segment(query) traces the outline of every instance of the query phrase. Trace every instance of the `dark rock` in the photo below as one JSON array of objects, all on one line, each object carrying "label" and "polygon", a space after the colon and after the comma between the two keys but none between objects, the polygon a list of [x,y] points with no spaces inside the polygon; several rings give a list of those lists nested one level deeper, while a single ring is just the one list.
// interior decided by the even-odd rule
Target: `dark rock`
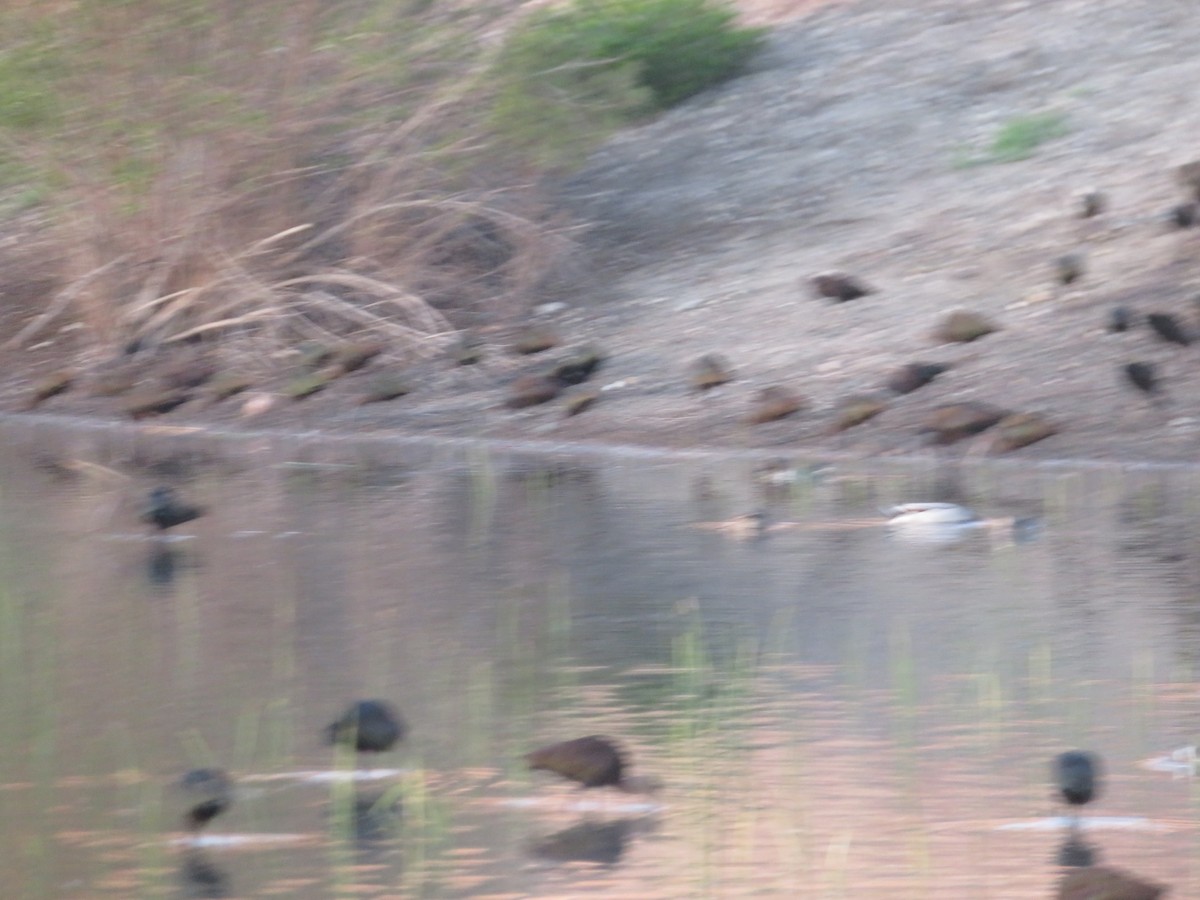
[{"label": "dark rock", "polygon": [[990,428],[1009,415],[1008,411],[985,403],[974,401],[964,402],[939,406],[933,409],[921,425],[919,432],[932,435],[936,442],[942,444],[950,444],[962,439],[976,435]]},{"label": "dark rock", "polygon": [[774,385],[766,387],[759,391],[746,418],[748,424],[762,424],[789,416],[805,408],[807,404],[800,395],[786,387]]},{"label": "dark rock", "polygon": [[690,365],[689,378],[692,387],[703,391],[726,383],[733,379],[732,369],[726,359],[719,354],[711,353],[698,358]]},{"label": "dark rock", "polygon": [[965,310],[954,310],[935,329],[933,336],[937,341],[964,343],[971,342],[999,330],[998,326],[981,314]]},{"label": "dark rock", "polygon": [[873,293],[875,290],[854,277],[841,272],[826,272],[813,277],[811,281],[813,288],[818,296],[841,302],[851,301]]},{"label": "dark rock", "polygon": [[1146,318],[1148,324],[1157,335],[1165,341],[1187,346],[1191,344],[1191,337],[1176,317],[1167,313],[1149,313]]},{"label": "dark rock", "polygon": [[1006,453],[1032,444],[1058,433],[1058,427],[1037,413],[1013,413],[996,424],[996,434],[991,448],[994,453]]},{"label": "dark rock", "polygon": [[886,388],[898,394],[908,394],[928,384],[941,374],[949,370],[949,364],[916,362],[904,365],[893,371],[886,381]]},{"label": "dark rock", "polygon": [[510,409],[519,409],[549,402],[557,397],[561,390],[561,384],[556,380],[544,375],[524,375],[514,381],[509,389],[509,394],[505,402],[505,406]]},{"label": "dark rock", "polygon": [[855,395],[844,399],[839,403],[835,419],[830,429],[834,433],[841,432],[870,420],[887,409],[887,402],[878,397],[867,395]]}]

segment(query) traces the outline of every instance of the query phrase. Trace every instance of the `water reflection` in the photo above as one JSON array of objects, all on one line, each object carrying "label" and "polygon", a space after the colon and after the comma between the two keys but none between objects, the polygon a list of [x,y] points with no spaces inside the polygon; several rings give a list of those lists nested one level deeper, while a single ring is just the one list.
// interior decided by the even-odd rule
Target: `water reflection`
[{"label": "water reflection", "polygon": [[1093,866],[1101,860],[1098,848],[1094,845],[1086,841],[1078,830],[1072,828],[1059,847],[1055,860],[1057,865],[1064,867],[1074,867],[1079,868]]},{"label": "water reflection", "polygon": [[229,874],[214,862],[204,850],[189,848],[183,851],[179,871],[179,877],[182,889],[181,896],[187,898],[225,898],[232,897]]},{"label": "water reflection", "polygon": [[529,853],[537,858],[556,863],[582,862],[613,866],[619,862],[626,851],[631,838],[638,833],[648,833],[654,830],[654,820],[643,817],[617,819],[609,821],[584,821],[545,836],[534,838],[529,847]]},{"label": "water reflection", "polygon": [[[1186,472],[1006,468],[998,463],[839,463],[836,472],[772,482],[769,500],[751,457],[593,457],[255,436],[212,445],[188,436],[66,435],[58,451],[44,429],[34,436],[0,433],[0,716],[0,800],[11,839],[0,846],[0,872],[14,897],[109,896],[156,896],[190,883],[195,896],[729,896],[744,893],[883,898],[1046,897],[1066,866],[1126,857],[1183,896],[1200,894],[1188,857],[1197,831],[1187,782],[1140,765],[1192,740],[1198,728],[1200,476]],[[521,763],[536,736],[601,733],[636,748],[639,766],[670,780],[669,800],[654,810],[555,808]],[[386,697],[409,721],[403,770],[354,781],[333,766],[320,732],[348,697]],[[219,761],[252,786],[228,816],[239,831],[157,854],[177,827],[156,787],[182,760]],[[927,496],[992,515],[1039,513],[1040,540],[988,542],[977,530],[945,553],[897,539],[878,510]],[[1105,755],[1110,783],[1082,837],[1065,834],[1049,798],[1045,765],[1062,746],[1092,746]],[[130,497],[164,479],[210,507],[188,543],[147,542]],[[760,509],[781,527],[748,542],[692,526]],[[76,463],[71,479],[37,468],[38,452]],[[24,859],[25,846],[45,847],[43,863]]]}]

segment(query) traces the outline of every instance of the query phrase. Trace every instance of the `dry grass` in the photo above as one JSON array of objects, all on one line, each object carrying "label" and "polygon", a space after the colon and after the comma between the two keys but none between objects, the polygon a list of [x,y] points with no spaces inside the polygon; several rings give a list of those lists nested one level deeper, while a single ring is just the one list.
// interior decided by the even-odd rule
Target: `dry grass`
[{"label": "dry grass", "polygon": [[28,128],[2,130],[25,170],[37,172],[51,188],[47,255],[59,265],[60,282],[44,308],[9,344],[26,343],[63,318],[84,322],[90,350],[105,356],[133,341],[167,343],[203,338],[272,349],[301,338],[376,334],[403,354],[424,355],[442,346],[455,328],[482,319],[515,315],[569,243],[540,210],[517,161],[502,157],[489,141],[481,99],[488,54],[480,49],[514,12],[502,5],[464,10],[451,4],[385,3],[376,0],[185,4],[79,1],[14,7],[4,16],[20,39],[44,41],[54,88],[45,119]]}]

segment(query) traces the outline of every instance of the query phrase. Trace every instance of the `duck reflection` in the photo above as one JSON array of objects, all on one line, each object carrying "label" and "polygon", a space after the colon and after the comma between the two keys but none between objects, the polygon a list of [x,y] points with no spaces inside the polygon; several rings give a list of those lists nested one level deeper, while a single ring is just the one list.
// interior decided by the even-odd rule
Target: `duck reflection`
[{"label": "duck reflection", "polygon": [[603,821],[585,821],[551,834],[535,839],[529,849],[531,856],[558,863],[588,862],[612,867],[618,863],[626,850],[633,835],[640,831],[647,832],[653,829],[653,821],[644,817],[637,817]]},{"label": "duck reflection", "polygon": [[183,855],[179,872],[182,889],[181,896],[188,898],[224,898],[231,897],[230,880],[227,872],[212,862],[208,855],[196,848],[188,848]]},{"label": "duck reflection", "polygon": [[1099,861],[1100,855],[1099,849],[1094,845],[1088,843],[1076,829],[1072,828],[1056,852],[1056,865],[1066,868],[1085,868],[1093,866]]},{"label": "duck reflection", "polygon": [[352,797],[336,798],[328,811],[333,833],[353,845],[359,864],[377,863],[397,849],[396,839],[399,835],[402,821],[402,806],[399,794],[393,789],[384,792],[356,790]]},{"label": "duck reflection", "polygon": [[147,580],[152,586],[163,588],[172,587],[179,572],[180,558],[178,552],[168,545],[157,543],[151,545],[146,562],[145,569]]}]

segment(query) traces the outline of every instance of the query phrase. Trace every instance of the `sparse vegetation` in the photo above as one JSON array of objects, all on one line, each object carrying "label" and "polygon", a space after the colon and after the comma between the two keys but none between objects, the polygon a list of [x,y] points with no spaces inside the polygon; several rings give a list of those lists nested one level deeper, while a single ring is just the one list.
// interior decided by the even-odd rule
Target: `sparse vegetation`
[{"label": "sparse vegetation", "polygon": [[1005,163],[1023,160],[1031,157],[1041,145],[1065,135],[1069,132],[1065,114],[1051,111],[1012,118],[1000,127],[986,153],[982,155],[974,155],[961,150],[957,157],[956,166],[963,167],[991,163]]},{"label": "sparse vegetation", "polygon": [[544,9],[529,16],[510,36],[494,70],[500,90],[493,118],[500,133],[510,142],[533,151],[547,165],[572,160],[612,130],[647,112],[666,109],[741,72],[762,43],[765,30],[737,26],[733,9],[718,0],[577,0],[569,5]]}]

